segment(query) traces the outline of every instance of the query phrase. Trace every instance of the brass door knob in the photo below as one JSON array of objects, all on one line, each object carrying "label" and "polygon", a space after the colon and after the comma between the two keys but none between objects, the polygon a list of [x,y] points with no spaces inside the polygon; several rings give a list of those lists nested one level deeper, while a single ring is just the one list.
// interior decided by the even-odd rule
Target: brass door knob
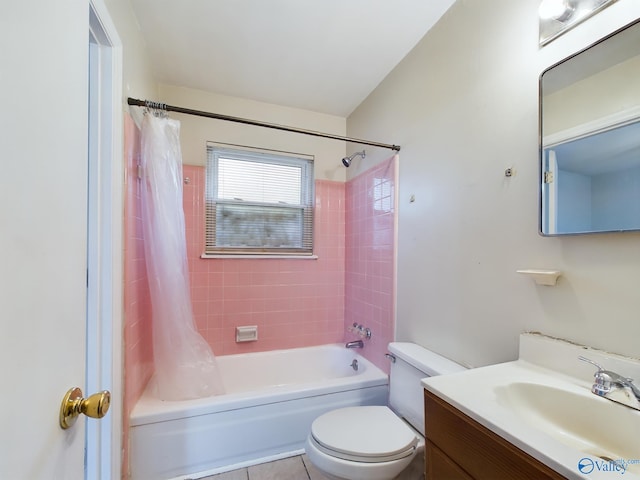
[{"label": "brass door knob", "polygon": [[73,425],[80,414],[84,414],[93,418],[101,418],[105,416],[110,406],[110,392],[105,390],[94,394],[85,399],[80,388],[76,387],[69,390],[64,397],[60,409],[60,425],[62,429],[68,429]]}]

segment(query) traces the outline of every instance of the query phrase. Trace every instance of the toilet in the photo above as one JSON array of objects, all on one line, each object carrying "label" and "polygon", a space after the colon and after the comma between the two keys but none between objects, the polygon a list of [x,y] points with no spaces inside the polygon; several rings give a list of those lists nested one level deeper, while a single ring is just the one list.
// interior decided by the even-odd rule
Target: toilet
[{"label": "toilet", "polygon": [[391,480],[396,478],[411,480],[421,477],[424,467],[424,403],[423,388],[419,380],[431,376],[448,374],[464,371],[465,367],[412,343],[394,342],[387,345],[391,362],[389,386],[389,406],[361,406],[340,408],[321,415],[313,423],[305,445],[306,454],[315,467],[329,478],[339,480]]}]

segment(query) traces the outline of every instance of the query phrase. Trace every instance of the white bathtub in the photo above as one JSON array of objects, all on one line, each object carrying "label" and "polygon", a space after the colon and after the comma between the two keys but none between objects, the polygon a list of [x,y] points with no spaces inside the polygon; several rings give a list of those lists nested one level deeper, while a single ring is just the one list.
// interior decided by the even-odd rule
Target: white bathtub
[{"label": "white bathtub", "polygon": [[[153,380],[149,385],[133,410],[130,421],[130,468],[132,480],[155,480],[173,478],[194,478],[272,459],[301,453],[312,422],[316,417],[329,410],[351,405],[383,405],[387,404],[388,376],[353,350],[339,344],[313,347],[217,357],[227,393],[220,396],[178,402],[157,400],[153,395]],[[359,367],[357,372],[351,368],[352,359],[357,359]]]}]

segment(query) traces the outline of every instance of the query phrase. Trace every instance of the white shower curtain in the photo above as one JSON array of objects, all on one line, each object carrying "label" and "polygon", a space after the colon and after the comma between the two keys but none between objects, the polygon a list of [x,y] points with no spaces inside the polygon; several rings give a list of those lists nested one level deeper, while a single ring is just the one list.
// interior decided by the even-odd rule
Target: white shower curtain
[{"label": "white shower curtain", "polygon": [[212,350],[195,328],[190,297],[182,187],[182,162],[179,138],[180,122],[148,113],[143,118],[141,132],[141,164],[143,176],[141,194],[145,253],[152,307],[152,320],[155,375],[159,398],[163,400],[177,400],[197,398],[223,393],[223,386]]}]

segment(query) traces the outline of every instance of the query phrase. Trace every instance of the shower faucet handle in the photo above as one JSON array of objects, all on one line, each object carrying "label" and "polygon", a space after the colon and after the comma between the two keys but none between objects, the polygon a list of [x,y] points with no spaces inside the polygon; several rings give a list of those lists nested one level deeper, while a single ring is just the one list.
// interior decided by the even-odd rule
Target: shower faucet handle
[{"label": "shower faucet handle", "polygon": [[371,329],[367,327],[363,327],[361,324],[359,327],[359,335],[364,338],[369,339],[370,339],[372,334]]},{"label": "shower faucet handle", "polygon": [[362,338],[370,339],[372,335],[371,329],[369,328],[354,322],[354,323],[346,329],[349,330],[347,331],[356,333]]}]

